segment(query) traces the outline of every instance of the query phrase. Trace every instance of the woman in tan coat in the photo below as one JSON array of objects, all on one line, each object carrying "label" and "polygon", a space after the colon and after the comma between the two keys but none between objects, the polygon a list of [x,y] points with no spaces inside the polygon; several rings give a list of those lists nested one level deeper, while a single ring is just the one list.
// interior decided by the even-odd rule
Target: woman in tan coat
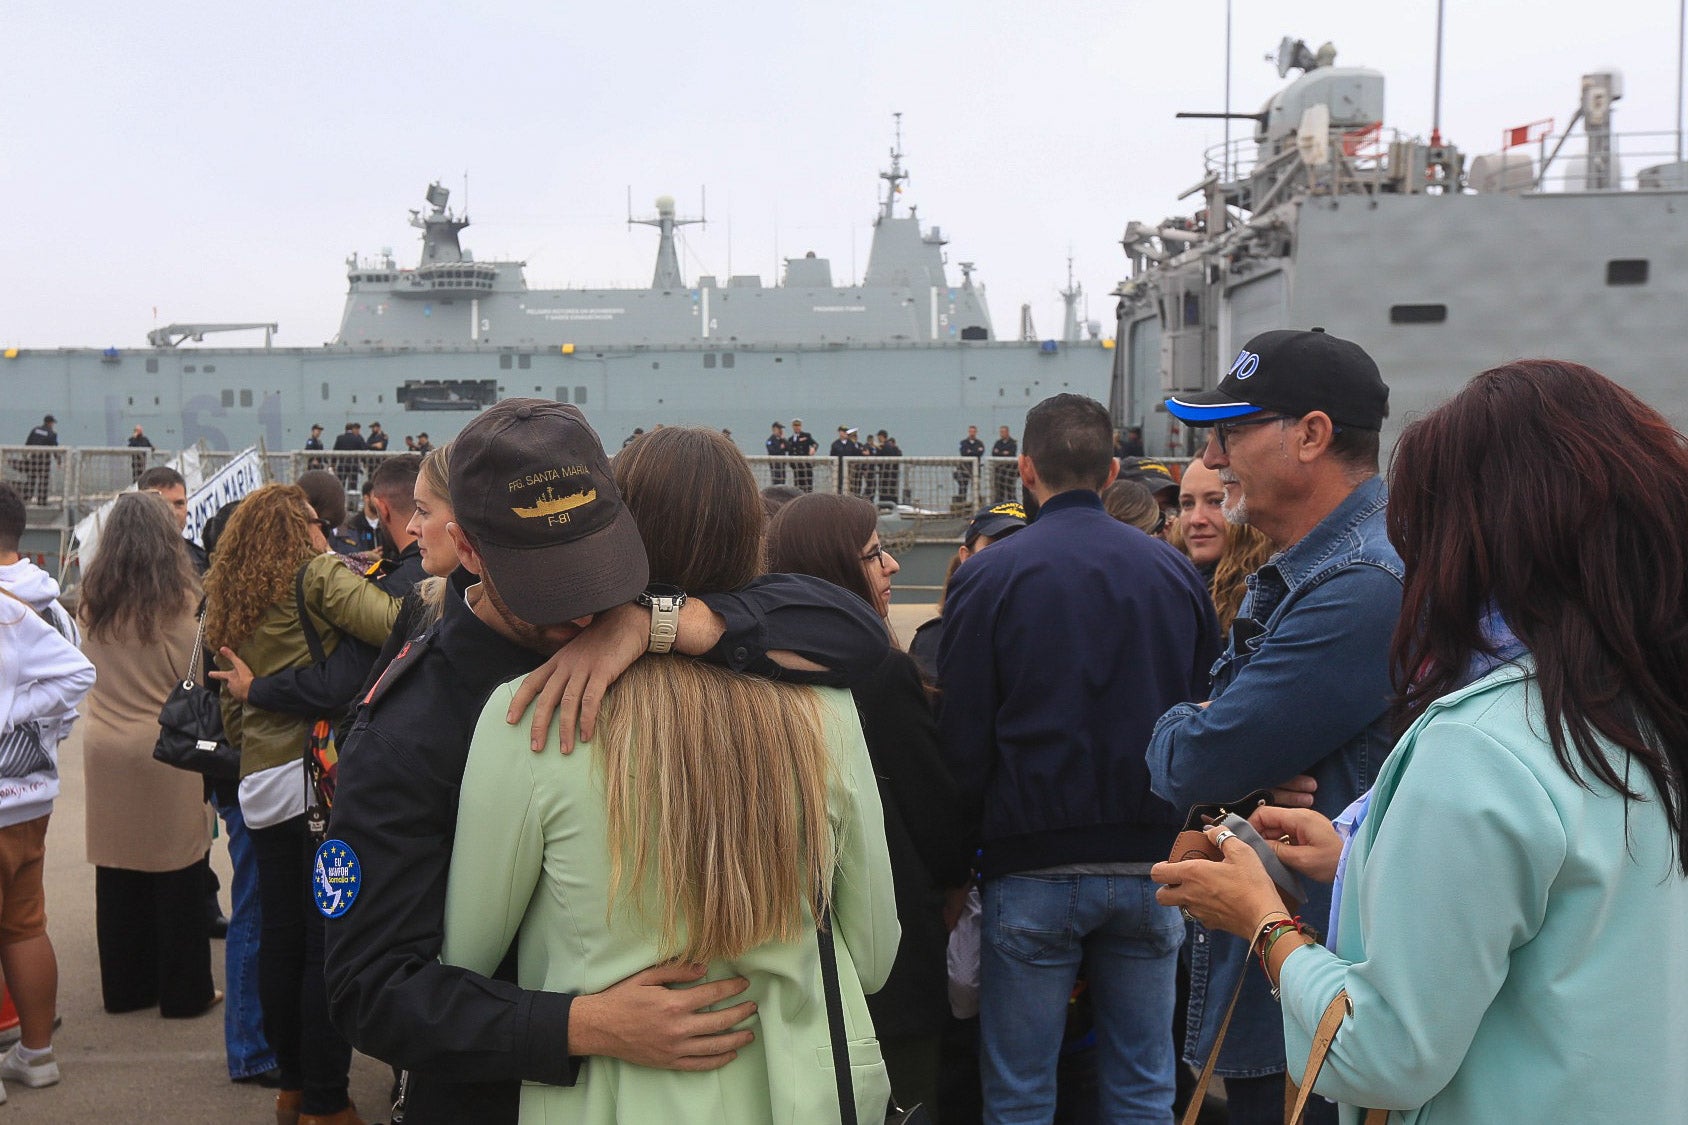
[{"label": "woman in tan coat", "polygon": [[200,776],[156,762],[150,755],[158,734],[158,714],[175,683],[187,676],[196,631],[197,579],[168,505],[153,493],[121,495],[102,531],[99,551],[84,573],[79,602],[85,654],[96,668],[97,680],[84,705],[83,735],[88,858],[96,867],[96,928],[104,1008],[113,1013],[156,1007],[165,1018],[198,1016],[216,1002],[203,909],[205,856],[210,842],[210,818]]}]

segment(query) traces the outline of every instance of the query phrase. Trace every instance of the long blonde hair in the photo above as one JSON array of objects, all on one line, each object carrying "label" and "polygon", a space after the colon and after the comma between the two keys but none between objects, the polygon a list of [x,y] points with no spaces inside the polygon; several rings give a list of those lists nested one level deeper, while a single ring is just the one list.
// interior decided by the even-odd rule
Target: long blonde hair
[{"label": "long blonde hair", "polygon": [[[596,760],[605,784],[612,913],[629,899],[644,920],[655,925],[662,956],[695,961],[727,960],[768,942],[793,940],[805,929],[804,906],[817,918],[828,904],[837,849],[827,798],[833,767],[818,700],[812,690],[746,676],[677,657],[648,656],[635,663],[608,692],[601,715]],[[694,593],[713,592],[707,576],[752,575],[759,570],[761,535],[743,533],[762,524],[761,499],[746,461],[726,439],[709,431],[669,427],[644,435],[636,457],[616,457],[616,481],[653,558],[673,559],[663,577]],[[702,495],[711,499],[704,507],[674,502]],[[660,902],[660,917],[649,917],[652,896]]]}]

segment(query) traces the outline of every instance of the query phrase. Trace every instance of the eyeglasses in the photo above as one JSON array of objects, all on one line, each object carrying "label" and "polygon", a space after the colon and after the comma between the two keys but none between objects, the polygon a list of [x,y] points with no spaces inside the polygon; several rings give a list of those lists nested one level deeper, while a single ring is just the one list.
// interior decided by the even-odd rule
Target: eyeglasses
[{"label": "eyeglasses", "polygon": [[1246,417],[1240,420],[1215,421],[1212,428],[1221,452],[1228,452],[1228,441],[1231,434],[1238,429],[1273,422],[1295,420],[1296,416],[1285,414],[1270,414],[1266,415]]},{"label": "eyeglasses", "polygon": [[877,562],[883,568],[891,557],[881,544],[859,558],[864,564]]}]

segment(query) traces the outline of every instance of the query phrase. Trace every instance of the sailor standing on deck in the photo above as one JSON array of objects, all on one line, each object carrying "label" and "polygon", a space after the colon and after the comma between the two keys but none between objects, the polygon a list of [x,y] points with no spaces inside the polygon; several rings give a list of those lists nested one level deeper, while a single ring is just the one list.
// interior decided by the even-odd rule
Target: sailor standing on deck
[{"label": "sailor standing on deck", "polygon": [[[793,457],[812,457],[818,448],[818,443],[813,435],[803,429],[803,421],[799,418],[793,418],[791,435],[788,441],[788,452]],[[793,467],[793,484],[804,491],[813,491],[813,468],[807,465],[798,465]]]},{"label": "sailor standing on deck", "polygon": [[[53,455],[45,453],[26,454],[23,463],[27,494],[36,506],[46,506]],[[50,414],[45,416],[41,425],[33,428],[26,437],[25,446],[56,447],[59,443],[55,417]]]},{"label": "sailor standing on deck", "polygon": [[[768,457],[779,458],[787,456],[790,451],[790,444],[785,437],[783,424],[778,421],[772,422],[770,435],[765,439],[765,448]],[[783,485],[786,481],[786,468],[784,462],[776,460],[770,463],[770,480],[772,485]]]}]

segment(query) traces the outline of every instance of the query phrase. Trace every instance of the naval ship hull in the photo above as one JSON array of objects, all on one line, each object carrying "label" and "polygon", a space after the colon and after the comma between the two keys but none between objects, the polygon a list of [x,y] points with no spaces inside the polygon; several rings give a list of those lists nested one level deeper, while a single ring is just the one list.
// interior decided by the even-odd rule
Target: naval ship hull
[{"label": "naval ship hull", "polygon": [[[1615,379],[1667,416],[1679,428],[1688,429],[1688,362],[1682,346],[1682,323],[1688,300],[1688,191],[1647,191],[1434,196],[1308,197],[1296,203],[1291,253],[1257,262],[1249,272],[1224,278],[1212,290],[1211,354],[1199,368],[1218,374],[1253,334],[1286,326],[1318,326],[1362,344],[1376,360],[1391,389],[1391,415],[1384,434],[1387,445],[1404,424],[1449,397],[1474,373],[1518,358],[1545,357],[1581,362]],[[1165,396],[1183,388],[1171,362],[1163,362],[1160,316],[1141,308],[1120,323],[1125,360],[1117,392],[1129,422],[1142,425],[1164,453],[1182,451],[1189,436],[1161,406]]]},{"label": "naval ship hull", "polygon": [[612,452],[635,426],[691,424],[730,429],[741,448],[758,454],[771,422],[801,417],[825,453],[838,425],[887,430],[909,454],[952,454],[969,424],[990,435],[1001,424],[1019,434],[1026,410],[1052,393],[1073,392],[1106,399],[1112,360],[1106,344],[1089,340],[1070,343],[981,341],[961,343],[755,347],[725,343],[682,347],[476,348],[249,348],[20,350],[0,360],[0,441],[19,441],[46,413],[56,416],[61,444],[121,446],[138,424],[160,449],[203,444],[211,449],[239,449],[260,442],[272,449],[302,448],[312,424],[323,424],[328,443],[348,422],[380,421],[398,449],[404,435],[427,432],[436,445],[456,434],[482,407],[504,397],[529,396],[578,403]]}]

